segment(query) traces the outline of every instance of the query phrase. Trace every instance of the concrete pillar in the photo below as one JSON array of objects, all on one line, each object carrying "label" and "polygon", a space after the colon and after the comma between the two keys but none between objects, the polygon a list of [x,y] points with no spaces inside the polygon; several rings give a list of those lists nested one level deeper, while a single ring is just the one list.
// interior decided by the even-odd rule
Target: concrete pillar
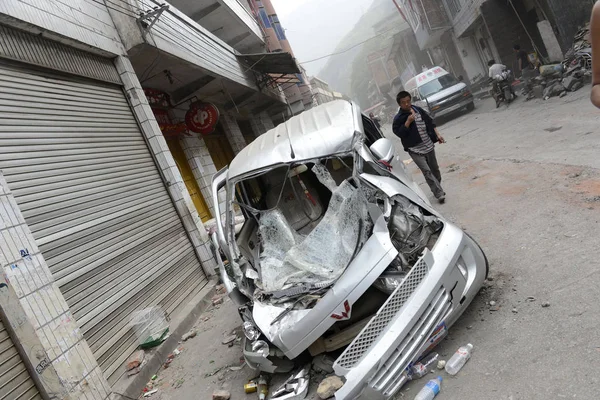
[{"label": "concrete pillar", "polygon": [[265,111],[259,115],[259,116],[262,123],[265,128],[265,132],[274,128],[274,125],[272,120],[268,113]]},{"label": "concrete pillar", "polygon": [[238,154],[246,145],[246,143],[235,117],[232,113],[222,113],[220,120],[224,130],[224,132],[235,154]]},{"label": "concrete pillar", "polygon": [[186,230],[207,276],[211,276],[215,274],[216,263],[210,249],[210,240],[175,163],[160,129],[129,59],[123,56],[115,58],[115,64],[120,75],[135,115],[140,125],[142,133],[148,141],[149,148],[166,182],[169,191],[175,203],[176,209],[181,217]]},{"label": "concrete pillar", "polygon": [[543,43],[546,48],[550,62],[562,62],[564,57],[558,40],[551,25],[549,21],[545,20],[541,21],[537,24]]},{"label": "concrete pillar", "polygon": [[253,116],[250,120],[254,136],[258,137],[264,133],[266,132],[266,130],[259,115],[255,116]]},{"label": "concrete pillar", "polygon": [[181,145],[184,151],[187,160],[191,168],[195,178],[201,190],[203,196],[210,210],[212,216],[215,217],[215,209],[212,197],[211,186],[213,175],[217,172],[216,169],[204,140],[197,136],[187,137],[181,139]]},{"label": "concrete pillar", "polygon": [[16,202],[5,179],[0,172],[0,263],[4,274],[0,279],[0,305],[6,317],[4,323],[15,335],[15,344],[23,350],[22,359],[35,370],[33,378],[50,399],[86,399],[103,400],[109,397],[111,389],[79,328],[77,323],[56,283]]}]

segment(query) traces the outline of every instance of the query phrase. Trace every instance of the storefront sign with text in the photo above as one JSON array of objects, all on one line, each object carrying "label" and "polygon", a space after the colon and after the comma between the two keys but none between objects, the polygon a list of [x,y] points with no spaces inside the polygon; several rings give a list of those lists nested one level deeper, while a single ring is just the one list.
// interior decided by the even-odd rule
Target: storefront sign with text
[{"label": "storefront sign with text", "polygon": [[189,130],[204,135],[208,135],[214,131],[219,118],[219,111],[217,107],[211,103],[199,102],[195,102],[191,104],[189,109],[186,114],[185,120]]}]

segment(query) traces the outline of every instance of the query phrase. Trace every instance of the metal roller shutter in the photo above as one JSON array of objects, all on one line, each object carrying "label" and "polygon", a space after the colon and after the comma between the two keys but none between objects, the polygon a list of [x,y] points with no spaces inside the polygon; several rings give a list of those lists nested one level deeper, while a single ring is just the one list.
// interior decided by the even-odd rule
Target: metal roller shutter
[{"label": "metal roller shutter", "polygon": [[0,317],[0,399],[13,400],[37,400],[42,398],[23,361],[8,332],[5,327],[4,323]]},{"label": "metal roller shutter", "polygon": [[158,303],[169,315],[190,295],[207,283],[201,266],[120,87],[65,77],[0,63],[0,167],[51,270],[98,361],[111,385],[122,374],[124,362],[137,346],[136,338],[127,325],[132,312]]}]

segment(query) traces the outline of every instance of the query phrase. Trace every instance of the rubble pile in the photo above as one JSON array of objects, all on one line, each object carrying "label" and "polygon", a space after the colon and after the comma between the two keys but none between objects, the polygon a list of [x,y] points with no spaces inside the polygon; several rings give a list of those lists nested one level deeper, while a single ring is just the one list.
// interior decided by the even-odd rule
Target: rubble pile
[{"label": "rubble pile", "polygon": [[543,89],[543,98],[546,100],[552,97],[558,96],[563,97],[569,92],[574,92],[582,88],[585,84],[591,80],[592,70],[590,35],[589,25],[581,29],[575,36],[573,45],[566,54],[565,58],[561,64],[545,65],[540,68],[540,75],[533,79],[534,84],[540,85]]}]

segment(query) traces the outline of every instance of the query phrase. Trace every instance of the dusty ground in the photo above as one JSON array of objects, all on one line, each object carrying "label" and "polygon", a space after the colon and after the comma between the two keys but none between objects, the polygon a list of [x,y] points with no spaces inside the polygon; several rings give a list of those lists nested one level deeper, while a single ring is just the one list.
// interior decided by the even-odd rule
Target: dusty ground
[{"label": "dusty ground", "polygon": [[[598,127],[600,113],[588,104],[586,88],[565,98],[514,104],[509,108],[493,109],[489,101],[480,105],[477,110],[446,123],[441,128],[449,143],[438,148],[448,203],[438,207],[442,212],[477,238],[490,259],[492,278],[437,350],[446,360],[461,344],[474,343],[474,356],[456,377],[445,377],[439,399],[458,399],[462,400],[596,398],[600,381],[596,369],[600,356],[600,305],[598,291],[600,282],[597,243],[600,214],[600,131]],[[214,389],[225,388],[231,391],[233,400],[258,397],[244,394],[243,384],[254,375],[247,367],[235,372],[225,366],[241,366],[239,345],[228,347],[220,342],[239,325],[238,314],[230,301],[208,312],[198,320],[199,336],[182,344],[183,350],[169,368],[159,372],[159,392],[150,399],[171,400],[210,399]],[[425,378],[408,385],[397,398],[412,398],[425,382]],[[495,300],[500,306],[499,311],[490,311],[487,302]],[[415,173],[415,178],[422,183],[422,175]],[[550,302],[550,307],[542,308],[543,302]],[[531,295],[536,301],[526,301]]]}]

